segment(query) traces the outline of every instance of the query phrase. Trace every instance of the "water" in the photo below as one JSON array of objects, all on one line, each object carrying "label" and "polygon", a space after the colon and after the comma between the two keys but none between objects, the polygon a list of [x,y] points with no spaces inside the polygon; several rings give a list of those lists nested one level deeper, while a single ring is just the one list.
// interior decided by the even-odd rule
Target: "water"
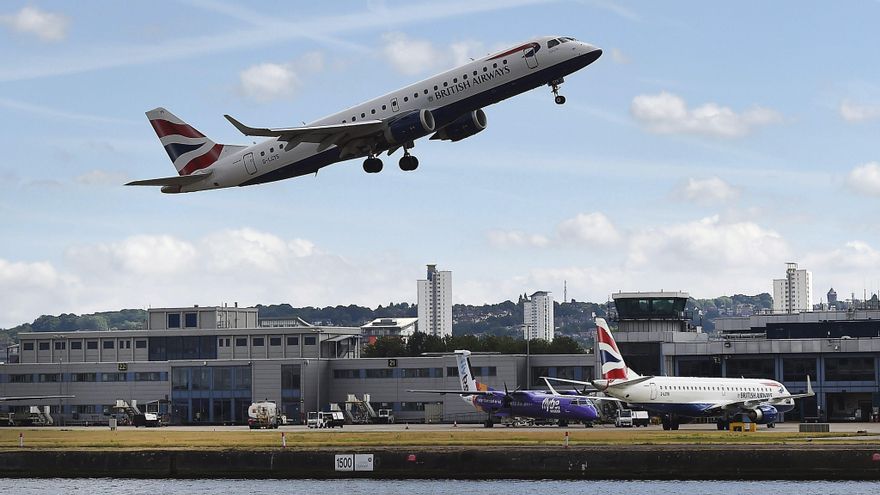
[{"label": "water", "polygon": [[773,482],[721,481],[508,481],[384,480],[183,480],[165,479],[153,480],[100,478],[96,479],[0,479],[0,487],[4,492],[19,495],[79,494],[98,495],[160,494],[165,495],[214,495],[226,493],[269,493],[273,495],[331,493],[350,495],[460,495],[472,493],[504,493],[508,495],[533,495],[537,493],[564,494],[568,493],[585,494],[613,493],[619,495],[734,495],[738,493],[790,493],[800,495],[876,495],[880,490],[880,482],[777,481]]}]

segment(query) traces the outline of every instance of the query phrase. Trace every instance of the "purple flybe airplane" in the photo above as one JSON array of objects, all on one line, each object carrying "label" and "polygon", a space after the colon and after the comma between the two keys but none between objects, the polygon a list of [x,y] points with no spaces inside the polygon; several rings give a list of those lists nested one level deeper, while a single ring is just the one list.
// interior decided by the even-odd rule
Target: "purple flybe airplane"
[{"label": "purple flybe airplane", "polygon": [[516,417],[555,421],[560,426],[567,426],[569,422],[581,422],[588,426],[600,417],[598,409],[591,398],[575,395],[564,395],[557,392],[551,387],[551,392],[531,390],[498,391],[476,381],[472,374],[469,360],[470,350],[455,350],[461,387],[461,390],[407,390],[412,393],[459,394],[464,401],[480,412],[488,413],[484,423],[484,427],[493,427],[495,417]]}]

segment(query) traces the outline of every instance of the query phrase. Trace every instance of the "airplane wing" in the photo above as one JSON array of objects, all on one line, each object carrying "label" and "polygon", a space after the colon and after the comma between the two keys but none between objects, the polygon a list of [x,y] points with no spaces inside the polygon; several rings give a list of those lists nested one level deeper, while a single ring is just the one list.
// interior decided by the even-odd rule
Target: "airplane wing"
[{"label": "airplane wing", "polygon": [[464,391],[460,390],[407,390],[407,392],[414,393],[426,393],[447,394],[470,395],[493,395],[497,393],[497,391]]},{"label": "airplane wing", "polygon": [[73,395],[45,395],[41,396],[18,396],[0,397],[0,402],[5,401],[33,400],[55,399],[72,398],[76,397]]},{"label": "airplane wing", "polygon": [[[588,382],[584,382],[580,381],[541,376],[540,378],[544,380],[547,386],[553,395],[562,396],[566,395],[558,392],[551,384],[551,380],[577,384],[591,386]],[[583,396],[595,401],[624,402],[623,400],[611,397],[587,395],[584,394]],[[595,386],[590,389],[596,391]],[[584,388],[584,392],[588,389]]]},{"label": "airplane wing", "polygon": [[815,396],[809,376],[807,376],[807,389],[806,393],[798,394],[789,394],[760,399],[751,399],[736,401],[729,401],[715,404],[708,409],[734,409],[741,408],[750,409],[763,404],[774,405],[790,399],[797,399]]},{"label": "airplane wing", "polygon": [[249,136],[276,137],[288,143],[286,149],[290,149],[303,142],[319,144],[318,152],[335,145],[341,148],[352,141],[382,132],[385,128],[385,123],[381,120],[369,120],[339,124],[282,128],[256,128],[245,125],[229,115],[223,115],[229,122],[245,135]]},{"label": "airplane wing", "polygon": [[207,179],[213,172],[213,170],[207,170],[203,172],[195,174],[180,176],[176,176],[152,179],[133,181],[124,185],[135,186],[185,186]]},{"label": "airplane wing", "polygon": [[541,378],[550,386],[549,381],[554,381],[564,383],[574,384],[578,385],[583,386],[585,390],[598,390],[590,382],[577,380],[542,376]]}]

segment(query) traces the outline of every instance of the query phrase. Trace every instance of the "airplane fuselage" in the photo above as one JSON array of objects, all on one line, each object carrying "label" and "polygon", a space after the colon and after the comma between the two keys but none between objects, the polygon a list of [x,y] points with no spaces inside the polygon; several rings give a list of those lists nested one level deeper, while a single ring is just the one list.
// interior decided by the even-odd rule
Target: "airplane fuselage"
[{"label": "airplane fuselage", "polygon": [[[611,396],[623,400],[633,406],[642,408],[658,413],[676,414],[681,416],[694,417],[717,414],[717,410],[712,409],[715,405],[732,401],[757,401],[771,405],[781,413],[790,411],[794,406],[794,399],[773,399],[790,395],[785,386],[775,380],[765,379],[678,377],[655,377],[635,384],[608,388],[602,391]],[[607,384],[607,380],[595,380],[596,386],[602,390]]]},{"label": "airplane fuselage", "polygon": [[[502,52],[488,56],[307,124],[309,126],[334,125],[363,121],[383,120],[425,109],[431,112],[436,130],[440,130],[469,113],[562,78],[589,65],[601,55],[601,51],[591,45],[573,40],[552,46],[548,42],[553,36],[536,39]],[[273,138],[229,153],[198,173],[211,172],[210,178],[195,183],[166,189],[162,192],[187,192],[257,184],[315,173],[321,168],[340,161],[395,149],[399,143],[372,145],[369,154],[362,149],[344,150],[336,146],[322,147],[320,143],[301,142],[292,146],[281,138]]]},{"label": "airplane fuselage", "polygon": [[490,395],[480,395],[462,396],[463,400],[469,403],[479,411],[497,415],[543,419],[570,421],[590,422],[599,419],[599,414],[597,408],[588,398],[576,396],[563,396],[547,394],[533,391],[522,391],[510,393],[510,397],[506,397],[504,392],[500,392]]}]

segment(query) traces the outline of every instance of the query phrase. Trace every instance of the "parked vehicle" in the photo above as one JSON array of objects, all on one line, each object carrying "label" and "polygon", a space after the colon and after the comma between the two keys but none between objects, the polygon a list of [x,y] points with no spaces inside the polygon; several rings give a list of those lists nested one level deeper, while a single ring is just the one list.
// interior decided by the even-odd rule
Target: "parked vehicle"
[{"label": "parked vehicle", "polygon": [[633,411],[625,408],[622,408],[617,410],[617,416],[615,420],[615,427],[633,427],[633,419],[632,415]]},{"label": "parked vehicle", "polygon": [[252,429],[262,429],[277,428],[282,421],[282,417],[279,417],[276,402],[266,400],[265,401],[257,402],[251,404],[248,409],[248,426]]},{"label": "parked vehicle", "polygon": [[326,428],[343,427],[345,423],[345,418],[342,411],[334,411],[322,412],[309,412],[308,415],[307,424],[308,428]]},{"label": "parked vehicle", "polygon": [[650,423],[650,419],[648,411],[638,410],[632,410],[632,426],[637,427],[647,427]]}]

